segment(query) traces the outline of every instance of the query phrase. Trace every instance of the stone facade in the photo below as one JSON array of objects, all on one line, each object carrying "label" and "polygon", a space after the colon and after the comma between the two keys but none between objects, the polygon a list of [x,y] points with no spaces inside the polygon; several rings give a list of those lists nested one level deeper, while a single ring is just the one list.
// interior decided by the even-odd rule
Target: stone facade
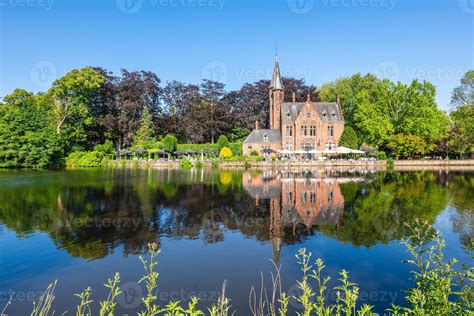
[{"label": "stone facade", "polygon": [[339,141],[344,128],[344,122],[340,106],[339,97],[336,103],[312,102],[309,95],[306,102],[295,102],[295,96],[294,92],[292,102],[284,102],[284,89],[277,56],[275,62],[271,83],[269,89],[269,110],[270,116],[269,121],[270,129],[258,129],[258,125],[246,139],[243,144],[243,155],[249,155],[253,150],[260,154],[265,154],[265,148],[271,148],[273,151],[284,150],[294,151],[299,150],[315,150],[322,151],[328,149],[334,149],[339,146]]}]

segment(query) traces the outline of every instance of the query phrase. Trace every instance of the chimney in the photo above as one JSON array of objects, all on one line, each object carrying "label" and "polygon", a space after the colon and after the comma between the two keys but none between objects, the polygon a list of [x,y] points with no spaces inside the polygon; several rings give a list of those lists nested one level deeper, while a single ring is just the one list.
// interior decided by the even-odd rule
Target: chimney
[{"label": "chimney", "polygon": [[294,91],[292,95],[292,101],[294,105],[296,101],[296,96]]},{"label": "chimney", "polygon": [[340,97],[338,93],[336,97],[336,102],[339,107],[340,105]]},{"label": "chimney", "polygon": [[255,130],[259,130],[259,122],[257,119],[255,122]]}]

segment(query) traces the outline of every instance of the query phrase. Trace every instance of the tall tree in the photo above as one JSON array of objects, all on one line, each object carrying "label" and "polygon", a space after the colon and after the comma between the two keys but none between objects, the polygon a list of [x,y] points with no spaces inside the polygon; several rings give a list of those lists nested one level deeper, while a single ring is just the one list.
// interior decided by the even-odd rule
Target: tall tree
[{"label": "tall tree", "polygon": [[64,76],[55,81],[49,92],[52,102],[52,116],[54,120],[56,133],[64,140],[66,146],[66,150],[69,151],[76,146],[87,146],[87,127],[91,126],[95,123],[90,106],[92,102],[93,97],[97,90],[104,81],[102,75],[91,68],[87,67],[79,70],[75,69],[71,71]]},{"label": "tall tree", "polygon": [[149,144],[154,140],[154,136],[153,123],[152,117],[148,107],[145,107],[142,114],[140,126],[135,135],[134,140],[134,145],[137,146],[145,147]]},{"label": "tall tree", "polygon": [[455,107],[466,105],[470,105],[474,104],[474,70],[470,70],[466,72],[461,80],[461,85],[455,88],[452,93],[452,98],[451,105]]},{"label": "tall tree", "polygon": [[202,99],[201,108],[208,112],[208,120],[201,122],[206,123],[208,132],[209,131],[211,144],[214,144],[216,136],[225,132],[226,128],[228,128],[230,124],[231,113],[225,103],[221,102],[221,99],[225,93],[224,89],[225,85],[219,82],[204,79],[200,87]]}]

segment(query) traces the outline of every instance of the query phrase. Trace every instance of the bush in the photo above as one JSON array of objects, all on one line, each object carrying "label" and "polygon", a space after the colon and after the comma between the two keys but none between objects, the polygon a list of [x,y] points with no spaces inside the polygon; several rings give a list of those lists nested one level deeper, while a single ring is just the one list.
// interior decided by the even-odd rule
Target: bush
[{"label": "bush", "polygon": [[219,151],[224,147],[229,147],[229,142],[226,136],[222,135],[218,138],[217,144],[217,148]]},{"label": "bush", "polygon": [[106,160],[104,154],[96,151],[90,152],[74,152],[69,155],[66,159],[66,166],[69,168],[74,168],[97,167],[101,167]]},{"label": "bush", "polygon": [[252,150],[254,151],[251,151],[250,156],[258,156],[258,152],[256,150]]},{"label": "bush", "polygon": [[227,159],[232,157],[233,155],[233,154],[230,148],[228,147],[223,147],[220,151],[219,156],[220,158]]},{"label": "bush", "polygon": [[105,144],[99,144],[94,147],[94,151],[95,151],[104,155],[104,156],[116,153],[112,142],[113,141],[107,140],[103,143]]},{"label": "bush", "polygon": [[352,127],[348,126],[345,126],[342,134],[341,137],[339,144],[341,146],[352,148],[358,148],[359,146],[359,140],[357,135],[355,131]]},{"label": "bush", "polygon": [[387,158],[386,153],[383,151],[381,151],[377,153],[377,159],[382,160],[386,160]]},{"label": "bush", "polygon": [[186,159],[184,159],[180,161],[180,167],[183,169],[192,169],[193,166],[192,162]]},{"label": "bush", "polygon": [[170,134],[169,134],[167,135],[166,135],[162,142],[163,144],[163,148],[165,151],[172,152],[176,151],[177,147],[177,142],[178,144],[176,137]]}]

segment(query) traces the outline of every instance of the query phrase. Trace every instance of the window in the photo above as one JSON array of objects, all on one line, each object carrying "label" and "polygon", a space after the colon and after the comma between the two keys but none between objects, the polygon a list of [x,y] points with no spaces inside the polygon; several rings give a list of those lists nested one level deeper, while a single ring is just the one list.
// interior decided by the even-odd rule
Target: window
[{"label": "window", "polygon": [[306,118],[311,118],[311,113],[309,112],[306,113]]},{"label": "window", "polygon": [[316,136],[316,126],[312,125],[311,127],[310,125],[310,136]]},{"label": "window", "polygon": [[287,126],[286,130],[287,128],[287,136],[292,136],[292,126]]},{"label": "window", "polygon": [[330,137],[334,136],[334,130],[333,126],[328,126],[328,136]]},{"label": "window", "polygon": [[287,151],[288,150],[292,150],[293,148],[292,143],[287,143],[286,146]]},{"label": "window", "polygon": [[307,196],[306,191],[303,191],[302,193],[301,200],[302,198],[302,203],[306,203]]},{"label": "window", "polygon": [[291,116],[289,111],[288,113],[287,111],[286,115],[289,120]]},{"label": "window", "polygon": [[263,137],[264,142],[268,142],[268,135],[266,134],[264,134]]},{"label": "window", "polygon": [[303,136],[307,136],[307,127],[305,126],[301,126],[301,133]]},{"label": "window", "polygon": [[334,192],[330,191],[328,193],[328,201],[331,202],[333,198],[333,193]]},{"label": "window", "polygon": [[290,203],[292,200],[292,192],[287,192],[287,203]]},{"label": "window", "polygon": [[310,201],[311,203],[315,203],[316,197],[316,196],[315,192],[311,191],[313,192],[310,192]]},{"label": "window", "polygon": [[327,114],[326,111],[323,111],[322,115],[324,119],[325,117],[326,119]]},{"label": "window", "polygon": [[334,111],[331,113],[331,117],[334,118],[336,117],[336,113]]}]

